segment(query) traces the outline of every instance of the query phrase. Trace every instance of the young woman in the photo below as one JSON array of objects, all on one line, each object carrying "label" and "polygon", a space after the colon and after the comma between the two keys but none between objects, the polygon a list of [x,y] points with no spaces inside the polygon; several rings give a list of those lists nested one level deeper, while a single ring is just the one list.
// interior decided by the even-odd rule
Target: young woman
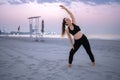
[{"label": "young woman", "polygon": [[[91,50],[89,42],[87,38],[81,31],[81,30],[77,24],[76,26],[76,22],[75,19],[73,15],[67,8],[62,5],[59,6],[66,11],[70,16],[71,20],[69,18],[65,18],[63,19],[62,28],[62,35],[63,37],[66,31],[68,37],[70,41],[71,47],[72,47],[69,54],[69,62],[68,67],[71,67],[72,65],[73,57],[74,55],[81,45],[83,45],[83,47],[84,47],[86,51],[89,56],[93,66],[95,66],[95,60]],[[71,35],[73,35],[74,39],[74,45],[73,43]],[[68,28],[65,27],[68,26]]]}]

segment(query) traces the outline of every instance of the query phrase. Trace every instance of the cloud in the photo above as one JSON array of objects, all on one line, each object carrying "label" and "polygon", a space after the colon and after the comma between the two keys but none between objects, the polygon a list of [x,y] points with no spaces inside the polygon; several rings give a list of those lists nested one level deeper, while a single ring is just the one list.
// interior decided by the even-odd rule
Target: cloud
[{"label": "cloud", "polygon": [[7,4],[7,3],[12,5],[15,4],[13,5],[19,4],[23,4],[35,1],[36,0],[1,0],[0,3],[0,5]]},{"label": "cloud", "polygon": [[116,3],[120,3],[120,0],[78,0],[87,4],[94,5],[92,4],[96,5],[107,4]]},{"label": "cloud", "polygon": [[118,3],[120,4],[120,0],[0,0],[0,5],[7,4],[5,3],[14,4],[23,4],[31,2],[37,2],[39,4],[43,3],[47,3],[60,2],[64,3],[68,5],[69,5],[73,2],[82,2],[86,4],[93,5],[98,5],[105,4]]},{"label": "cloud", "polygon": [[21,4],[23,3],[19,0],[11,0],[9,1],[8,2],[8,3],[13,4]]},{"label": "cloud", "polygon": [[35,0],[38,2],[36,3],[41,3],[48,2],[49,3],[56,2],[56,0]]},{"label": "cloud", "polygon": [[7,0],[1,0],[0,3],[0,5],[6,4],[7,2]]}]

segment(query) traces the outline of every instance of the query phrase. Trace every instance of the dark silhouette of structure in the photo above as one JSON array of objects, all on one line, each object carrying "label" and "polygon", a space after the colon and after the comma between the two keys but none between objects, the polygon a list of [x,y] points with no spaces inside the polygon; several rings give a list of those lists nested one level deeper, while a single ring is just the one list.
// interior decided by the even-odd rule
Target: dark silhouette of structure
[{"label": "dark silhouette of structure", "polygon": [[29,20],[30,33],[30,37],[33,37],[34,33],[36,37],[36,40],[37,42],[40,35],[39,28],[39,18],[42,16],[36,16],[34,17],[30,17],[28,18]]}]

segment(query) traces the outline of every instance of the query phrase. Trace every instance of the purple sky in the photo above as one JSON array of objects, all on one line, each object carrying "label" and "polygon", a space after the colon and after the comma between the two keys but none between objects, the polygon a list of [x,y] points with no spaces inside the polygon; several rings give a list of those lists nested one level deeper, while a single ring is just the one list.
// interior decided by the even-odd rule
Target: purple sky
[{"label": "purple sky", "polygon": [[31,16],[40,16],[42,17],[40,18],[45,20],[45,31],[48,32],[53,32],[60,33],[61,31],[61,27],[62,19],[65,17],[69,17],[66,12],[59,7],[60,3],[64,5],[72,11],[75,16],[77,23],[81,28],[83,33],[88,34],[120,34],[120,1],[118,0],[4,0],[0,1],[0,28],[3,32],[3,30],[10,32],[11,31],[17,31],[18,26],[20,25],[21,27],[21,31],[29,32],[29,25],[28,20],[27,18]]}]

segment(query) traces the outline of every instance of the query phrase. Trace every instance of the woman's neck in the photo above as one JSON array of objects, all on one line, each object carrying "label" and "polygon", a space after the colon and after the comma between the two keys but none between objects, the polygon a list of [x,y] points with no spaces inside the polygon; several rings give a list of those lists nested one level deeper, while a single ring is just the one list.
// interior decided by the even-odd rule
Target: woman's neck
[{"label": "woman's neck", "polygon": [[68,27],[72,30],[74,30],[74,27],[71,22]]}]

